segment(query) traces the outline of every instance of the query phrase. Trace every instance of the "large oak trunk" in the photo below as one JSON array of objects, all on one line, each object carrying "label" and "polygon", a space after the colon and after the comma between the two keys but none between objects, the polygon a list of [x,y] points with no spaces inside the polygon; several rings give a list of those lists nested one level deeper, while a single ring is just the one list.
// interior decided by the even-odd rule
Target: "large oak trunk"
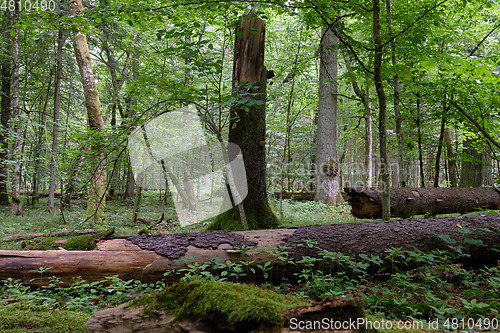
[{"label": "large oak trunk", "polygon": [[[391,216],[406,218],[412,216],[425,214],[434,216],[438,214],[459,213],[465,213],[487,209],[500,209],[500,190],[493,188],[393,188],[391,191]],[[347,195],[347,199],[352,208],[351,212],[355,217],[362,218],[381,218],[382,206],[382,194],[380,190],[376,189],[359,188],[345,187],[345,191]]]},{"label": "large oak trunk", "polygon": [[[56,276],[67,285],[73,282],[74,277],[79,276],[88,281],[99,281],[116,274],[123,280],[136,279],[146,282],[153,282],[163,278],[176,279],[180,276],[172,273],[174,269],[187,268],[189,264],[210,262],[217,258],[234,262],[245,261],[250,262],[244,279],[256,281],[262,280],[262,271],[257,265],[263,266],[268,261],[272,262],[272,269],[268,271],[270,279],[278,280],[285,276],[293,281],[294,273],[305,267],[297,262],[305,256],[320,258],[317,269],[331,270],[332,266],[341,269],[322,257],[319,249],[342,253],[360,261],[358,254],[377,255],[385,261],[381,266],[390,267],[395,264],[385,257],[389,248],[416,249],[426,252],[437,250],[449,250],[449,245],[437,235],[446,235],[457,241],[456,246],[463,246],[462,251],[472,256],[456,260],[472,265],[496,265],[500,253],[494,249],[500,244],[500,214],[483,215],[469,215],[458,218],[449,217],[390,221],[379,221],[329,225],[321,225],[282,229],[235,232],[218,231],[150,236],[136,236],[120,239],[103,240],[95,251],[0,251],[0,279],[21,279],[25,284],[38,285],[48,285],[50,276]],[[288,255],[296,264],[287,264],[270,251],[279,247],[287,249]],[[481,239],[485,246],[477,246],[466,239]],[[472,231],[480,228],[486,228],[491,231],[464,233],[467,229]],[[310,239],[316,247],[298,245]],[[41,267],[50,268],[42,274],[37,270]],[[253,248],[246,251],[238,251],[244,246]]]}]

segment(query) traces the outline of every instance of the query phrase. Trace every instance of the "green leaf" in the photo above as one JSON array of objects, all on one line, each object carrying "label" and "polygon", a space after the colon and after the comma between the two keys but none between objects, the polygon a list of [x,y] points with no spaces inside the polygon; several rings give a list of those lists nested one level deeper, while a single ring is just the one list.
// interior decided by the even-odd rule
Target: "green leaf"
[{"label": "green leaf", "polygon": [[454,245],[458,242],[457,241],[453,239],[448,235],[437,235],[440,239],[449,244]]},{"label": "green leaf", "polygon": [[465,239],[465,241],[466,243],[478,246],[486,246],[482,240],[472,239]]}]

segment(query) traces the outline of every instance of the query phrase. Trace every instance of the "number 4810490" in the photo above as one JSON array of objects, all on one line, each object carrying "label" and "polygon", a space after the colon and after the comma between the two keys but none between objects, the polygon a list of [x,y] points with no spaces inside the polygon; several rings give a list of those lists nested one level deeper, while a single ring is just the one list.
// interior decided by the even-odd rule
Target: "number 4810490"
[{"label": "number 4810490", "polygon": [[[17,2],[19,7],[18,7],[20,11],[55,11],[56,7],[56,4],[54,0],[18,0]],[[1,6],[0,4],[0,9],[6,11],[14,11],[16,4],[16,0],[0,0]]]}]

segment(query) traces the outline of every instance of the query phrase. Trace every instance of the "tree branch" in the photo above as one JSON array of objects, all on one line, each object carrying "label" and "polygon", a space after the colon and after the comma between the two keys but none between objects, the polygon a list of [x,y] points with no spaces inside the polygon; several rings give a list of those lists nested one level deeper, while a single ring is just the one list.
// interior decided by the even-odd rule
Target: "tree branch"
[{"label": "tree branch", "polygon": [[386,45],[390,43],[399,36],[406,32],[418,22],[422,19],[430,12],[436,8],[447,2],[449,0],[443,0],[434,6],[430,8],[420,15],[418,18],[405,28],[381,45],[381,47],[385,47]]},{"label": "tree branch", "polygon": [[500,27],[500,20],[499,23],[492,28],[481,40],[476,46],[470,53],[469,56],[472,56],[478,49],[482,44],[496,29]]},{"label": "tree branch", "polygon": [[489,134],[486,131],[472,116],[454,101],[452,99],[448,98],[446,99],[461,113],[471,122],[472,122],[477,129],[492,143],[498,148],[500,149],[500,142],[497,141]]}]

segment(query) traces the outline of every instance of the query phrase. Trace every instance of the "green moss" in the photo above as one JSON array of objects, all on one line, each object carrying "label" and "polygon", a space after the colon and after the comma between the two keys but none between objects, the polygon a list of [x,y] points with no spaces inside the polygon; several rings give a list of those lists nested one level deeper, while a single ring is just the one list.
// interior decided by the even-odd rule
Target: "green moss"
[{"label": "green moss", "polygon": [[25,241],[22,242],[22,246],[23,250],[52,250],[57,248],[54,243],[57,238],[53,237],[40,237]]},{"label": "green moss", "polygon": [[[258,202],[250,202],[247,200],[243,201],[246,219],[250,230],[276,228],[280,225],[277,218],[273,212],[268,203]],[[218,215],[208,227],[208,230],[218,230],[239,231],[243,230],[240,216],[238,208],[235,207],[230,210]]]},{"label": "green moss", "polygon": [[63,248],[67,250],[90,250],[95,249],[96,245],[96,239],[102,237],[106,237],[112,235],[114,232],[114,228],[105,230],[96,234],[93,234],[77,236],[71,238],[62,245]]},{"label": "green moss", "polygon": [[263,323],[274,325],[282,325],[287,318],[289,308],[307,304],[303,300],[293,297],[282,295],[270,290],[266,290],[255,286],[224,281],[209,281],[192,279],[188,281],[181,281],[166,288],[162,291],[145,296],[132,302],[132,306],[145,305],[145,313],[159,308],[170,314],[174,314],[180,319],[190,317],[194,315],[204,317],[214,313],[224,318],[231,324],[244,322]]},{"label": "green moss", "polygon": [[35,306],[19,304],[14,304],[7,306],[0,306],[0,331],[5,333],[22,332],[28,332],[51,333],[56,332],[60,333],[69,332],[87,332],[84,326],[90,315],[84,313],[67,311],[55,310],[41,306]]}]

